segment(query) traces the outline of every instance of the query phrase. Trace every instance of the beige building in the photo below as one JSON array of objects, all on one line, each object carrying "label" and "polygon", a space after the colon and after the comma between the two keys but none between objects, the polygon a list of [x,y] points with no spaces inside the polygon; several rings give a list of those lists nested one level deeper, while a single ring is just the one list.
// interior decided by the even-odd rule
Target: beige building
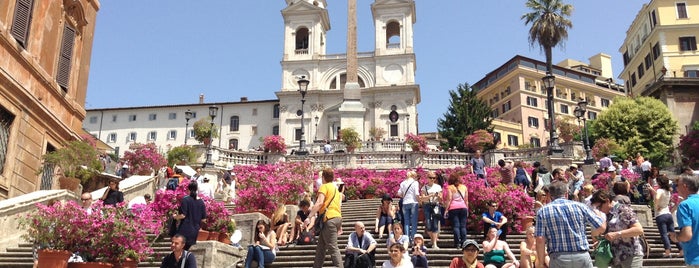
[{"label": "beige building", "polygon": [[46,176],[37,175],[37,171],[42,168],[41,156],[45,153],[60,147],[68,141],[79,137],[85,113],[84,107],[95,24],[95,19],[101,3],[97,0],[65,0],[45,1],[23,0],[0,0],[0,200],[42,189],[50,189],[55,186],[51,172],[45,172]]},{"label": "beige building", "polygon": [[[546,90],[542,85],[541,78],[545,76],[546,67],[544,62],[517,55],[490,73],[473,85],[478,97],[486,101],[493,110],[493,122],[495,138],[500,140],[499,148],[514,148],[525,145],[537,147],[546,146],[549,140]],[[595,119],[600,112],[611,104],[616,96],[624,96],[623,86],[611,82],[611,58],[607,55],[600,53],[590,58],[588,64],[572,60],[565,60],[554,66],[553,72],[556,78],[556,85],[554,93],[554,107],[558,122],[565,117],[575,119],[574,112],[579,100],[584,99],[588,101],[586,118]]]},{"label": "beige building", "polygon": [[619,77],[625,81],[633,96],[650,96],[658,98],[666,104],[678,121],[681,134],[685,134],[693,122],[699,120],[699,110],[697,106],[699,99],[699,52],[697,48],[697,36],[699,32],[699,0],[652,0],[643,6],[627,31],[625,40],[620,49],[624,59],[624,68]]}]

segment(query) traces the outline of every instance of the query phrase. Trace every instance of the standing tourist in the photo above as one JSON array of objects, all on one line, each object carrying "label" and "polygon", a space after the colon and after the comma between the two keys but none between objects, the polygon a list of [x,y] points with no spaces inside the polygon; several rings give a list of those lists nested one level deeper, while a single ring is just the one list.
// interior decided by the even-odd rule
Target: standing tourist
[{"label": "standing tourist", "polygon": [[[673,217],[669,207],[672,193],[669,178],[665,175],[661,175],[657,180],[659,188],[655,193],[654,205],[655,211],[655,221],[661,237],[665,251],[663,257],[667,258],[671,257],[671,245],[668,233],[673,233],[675,228]],[[681,245],[677,242],[677,246],[681,254],[682,250]]]},{"label": "standing tourist", "polygon": [[195,255],[184,249],[187,240],[184,236],[177,234],[171,238],[171,245],[170,247],[172,251],[170,254],[163,258],[160,268],[195,268],[197,267]]},{"label": "standing tourist", "polygon": [[104,205],[111,205],[113,206],[119,203],[125,202],[124,201],[124,197],[123,193],[119,189],[119,182],[115,179],[111,179],[109,183],[108,189],[106,189],[103,195],[103,196],[99,199],[103,201]]},{"label": "standing tourist", "polygon": [[481,150],[476,150],[474,157],[470,160],[470,172],[476,174],[476,177],[483,180],[486,187],[488,187],[489,186],[486,178],[487,174],[485,170],[485,163],[483,159],[481,154]]},{"label": "standing tourist", "polygon": [[599,161],[599,168],[606,172],[609,167],[612,166],[612,162],[611,158],[608,157],[608,153],[604,153],[602,158]]},{"label": "standing tourist", "polygon": [[461,176],[457,173],[451,173],[448,180],[449,185],[446,192],[446,197],[444,201],[444,205],[447,209],[448,217],[453,226],[454,246],[457,248],[461,247],[466,238],[467,233],[466,226],[466,220],[468,216],[468,190],[466,186],[461,184]]},{"label": "standing tourist", "polygon": [[86,192],[81,195],[81,206],[86,212],[90,216],[93,211],[92,206],[93,201],[92,196],[90,192]]},{"label": "standing tourist", "polygon": [[536,261],[536,267],[544,267],[547,249],[551,260],[549,267],[554,268],[592,268],[592,262],[589,252],[589,246],[586,234],[586,223],[590,223],[593,228],[593,235],[602,233],[606,227],[606,223],[588,207],[583,203],[567,200],[568,188],[566,183],[558,181],[549,184],[549,193],[553,201],[541,208],[536,215],[536,225],[535,234],[537,238],[536,245],[537,256]]},{"label": "standing tourist", "polygon": [[523,188],[523,189],[526,194],[529,190],[529,188],[531,183],[525,170],[522,161],[517,161],[514,166],[515,168],[515,172],[514,183],[519,186]]},{"label": "standing tourist", "polygon": [[403,216],[402,220],[405,232],[408,236],[411,242],[413,237],[417,232],[417,223],[418,217],[417,213],[418,209],[418,199],[420,186],[416,179],[417,175],[416,171],[408,171],[406,175],[406,179],[400,183],[400,187],[398,191],[398,196],[402,198],[402,203],[401,212]]},{"label": "standing tourist", "polygon": [[214,197],[214,186],[210,183],[210,179],[206,176],[201,175],[200,178],[202,178],[202,183],[198,185],[199,193],[204,196],[206,196],[213,199]]},{"label": "standing tourist", "polygon": [[501,184],[508,185],[514,183],[515,170],[514,169],[513,162],[510,160],[504,161],[506,160],[500,159],[498,162],[499,169],[497,170],[500,172],[501,178]]},{"label": "standing tourist", "polygon": [[323,148],[325,154],[329,154],[333,152],[333,148],[332,145],[331,145],[329,140],[327,141],[326,142],[326,143]]},{"label": "standing tourist", "polygon": [[569,168],[569,191],[570,191],[569,195],[571,200],[581,201],[579,198],[579,194],[582,189],[583,184],[585,180],[583,172],[579,170],[577,164],[571,164]]},{"label": "standing tourist", "polygon": [[191,181],[188,186],[188,195],[184,197],[181,201],[180,207],[177,214],[173,215],[173,219],[181,221],[177,233],[183,235],[186,239],[184,249],[188,250],[192,245],[196,244],[196,240],[202,219],[206,218],[206,209],[203,200],[197,198],[198,186],[196,181]]},{"label": "standing tourist", "polygon": [[462,245],[462,256],[453,258],[450,264],[449,268],[484,268],[483,264],[478,261],[477,256],[478,258],[479,249],[478,244],[473,240],[468,240],[464,241]]},{"label": "standing tourist", "polygon": [[[333,265],[337,267],[344,268],[341,255],[337,244],[338,232],[341,228],[342,223],[341,204],[341,194],[334,184],[334,171],[330,168],[324,168],[322,172],[323,183],[318,190],[316,202],[312,209],[310,214],[317,217],[322,216],[323,225],[318,240],[313,268],[322,268],[326,254],[330,254]],[[310,218],[308,218],[303,222],[307,225],[310,225]]]},{"label": "standing tourist", "polygon": [[613,256],[613,267],[632,268],[638,268],[642,267],[644,254],[639,236],[643,235],[643,228],[639,222],[635,213],[629,204],[620,203],[612,200],[608,191],[603,189],[594,193],[591,201],[593,206],[597,207],[601,211],[608,214],[609,218],[607,232],[604,237],[610,242]]},{"label": "standing tourist", "polygon": [[699,189],[699,177],[695,175],[686,175],[684,174],[680,176],[677,187],[679,195],[686,200],[678,205],[677,214],[678,225],[680,230],[679,232],[671,233],[670,238],[674,241],[681,242],[683,247],[685,263],[690,267],[699,268],[699,216],[699,195],[696,194]]},{"label": "standing tourist", "polygon": [[441,212],[440,205],[442,201],[442,187],[437,183],[437,176],[435,172],[429,170],[428,175],[428,184],[422,187],[421,196],[422,204],[425,221],[425,229],[432,242],[432,248],[437,249],[439,248],[437,244],[438,240],[439,223]]}]

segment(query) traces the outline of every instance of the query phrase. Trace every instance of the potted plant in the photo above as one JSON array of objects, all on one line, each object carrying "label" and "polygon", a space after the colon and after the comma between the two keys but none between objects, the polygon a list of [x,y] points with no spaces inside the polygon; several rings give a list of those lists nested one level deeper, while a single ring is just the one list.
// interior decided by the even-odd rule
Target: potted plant
[{"label": "potted plant", "polygon": [[[64,178],[58,178],[62,189],[77,190],[77,184],[86,183],[96,175],[102,167],[99,158],[99,154],[98,150],[85,140],[77,140],[69,142],[63,147],[48,153],[43,156],[44,162],[61,168]],[[43,169],[38,172],[43,173]]]},{"label": "potted plant", "polygon": [[375,193],[377,189],[377,186],[371,183],[367,183],[365,188],[363,192],[365,200],[366,199],[371,199],[375,198]]},{"label": "potted plant", "polygon": [[369,131],[370,136],[376,141],[380,141],[382,138],[387,132],[387,131],[380,127],[372,127]]},{"label": "potted plant", "polygon": [[265,152],[276,153],[286,153],[286,146],[284,138],[278,135],[271,135],[265,137],[263,143]]},{"label": "potted plant", "polygon": [[196,152],[192,146],[185,145],[181,145],[173,148],[167,153],[167,163],[170,167],[183,161],[186,163],[190,163],[195,161],[197,156]]},{"label": "potted plant", "polygon": [[471,152],[474,152],[478,150],[484,151],[493,147],[494,145],[494,139],[493,135],[485,130],[476,130],[470,135],[468,135],[464,138],[463,145],[465,149]]},{"label": "potted plant", "polygon": [[406,136],[405,142],[410,146],[413,151],[418,152],[426,153],[428,150],[427,146],[427,142],[425,138],[416,134],[408,133]]},{"label": "potted plant", "polygon": [[225,244],[231,244],[231,242],[230,238],[232,233],[235,232],[236,228],[236,224],[234,219],[229,219],[231,220],[226,221],[224,227],[225,225],[225,232],[221,232],[219,236],[219,242],[221,242]]},{"label": "potted plant", "polygon": [[124,152],[123,160],[130,164],[130,171],[132,174],[147,175],[151,174],[167,164],[167,162],[154,143],[143,144],[139,143],[135,143],[129,146],[129,151]]},{"label": "potted plant", "polygon": [[206,145],[210,143],[212,138],[218,138],[219,136],[218,129],[218,125],[212,124],[208,117],[203,118],[198,120],[193,124],[194,136],[195,140]]},{"label": "potted plant", "polygon": [[361,139],[355,129],[351,128],[340,129],[340,134],[342,142],[345,146],[347,150],[347,152],[354,152],[355,149],[360,148],[361,148]]},{"label": "potted plant", "polygon": [[158,232],[162,224],[151,207],[145,205],[135,206],[129,210],[125,203],[121,203],[115,206],[102,206],[100,202],[95,205],[94,210],[102,212],[90,214],[94,221],[93,225],[98,227],[93,229],[94,233],[88,236],[92,238],[91,245],[87,248],[81,250],[91,254],[101,260],[107,261],[119,267],[130,267],[135,262],[145,260],[147,256],[153,253],[153,249],[148,239],[148,234]]}]

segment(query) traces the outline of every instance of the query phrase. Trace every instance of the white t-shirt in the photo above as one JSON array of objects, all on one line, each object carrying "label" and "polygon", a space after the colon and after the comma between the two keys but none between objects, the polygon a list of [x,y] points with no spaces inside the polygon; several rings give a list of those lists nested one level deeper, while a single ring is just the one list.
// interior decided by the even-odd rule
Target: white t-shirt
[{"label": "white t-shirt", "polygon": [[403,197],[403,204],[413,204],[418,203],[419,189],[419,183],[412,178],[407,179],[402,182],[401,181],[398,195]]},{"label": "white t-shirt", "polygon": [[670,214],[669,206],[671,195],[669,192],[661,188],[656,191],[657,200],[655,213],[656,217],[665,214]]},{"label": "white t-shirt", "polygon": [[[431,195],[439,193],[443,190],[441,186],[435,183],[431,186],[427,185],[425,185],[422,187],[422,191],[427,193],[427,195]],[[430,202],[435,203],[433,202],[437,202],[438,198],[438,195],[436,196],[431,196],[430,198]]]},{"label": "white t-shirt", "polygon": [[212,198],[214,197],[214,192],[213,185],[212,185],[208,182],[204,182],[206,183],[203,183],[198,186],[198,193]]},{"label": "white t-shirt", "polygon": [[385,261],[382,266],[384,268],[414,268],[413,264],[411,263],[410,259],[407,259],[403,258],[400,265],[396,266],[392,265],[390,261],[390,260]]}]

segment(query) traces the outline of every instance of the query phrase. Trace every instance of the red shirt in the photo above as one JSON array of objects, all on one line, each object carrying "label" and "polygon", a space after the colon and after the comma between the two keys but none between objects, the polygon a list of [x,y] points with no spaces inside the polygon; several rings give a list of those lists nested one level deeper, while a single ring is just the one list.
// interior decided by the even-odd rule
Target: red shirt
[{"label": "red shirt", "polygon": [[[449,268],[471,268],[464,262],[462,257],[455,257],[451,262]],[[476,260],[476,268],[484,268],[484,265]]]}]

